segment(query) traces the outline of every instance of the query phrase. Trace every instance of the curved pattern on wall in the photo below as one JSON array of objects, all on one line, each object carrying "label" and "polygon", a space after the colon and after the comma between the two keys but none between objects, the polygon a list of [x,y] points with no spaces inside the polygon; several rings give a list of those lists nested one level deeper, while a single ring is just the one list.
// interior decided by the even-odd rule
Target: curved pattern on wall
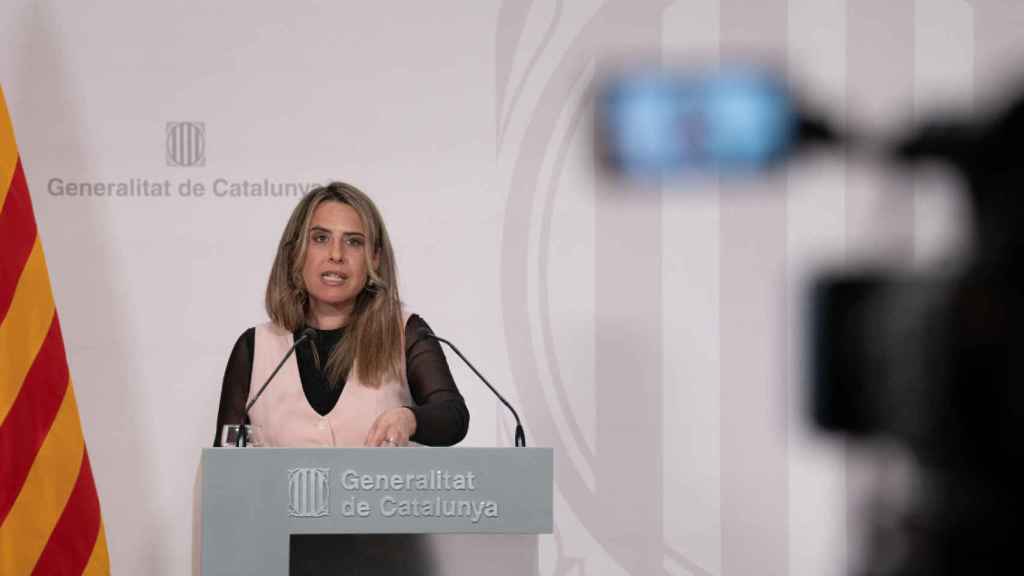
[{"label": "curved pattern on wall", "polygon": [[[570,14],[560,1],[553,8],[541,3],[503,2],[497,25],[496,70],[496,112],[498,164],[508,182],[502,248],[502,302],[508,351],[515,380],[535,443],[553,446],[556,454],[556,489],[572,515],[592,540],[583,559],[573,558],[565,543],[569,518],[557,514],[555,573],[610,573],[610,563],[631,574],[664,574],[666,562],[682,566],[690,575],[709,573],[666,544],[662,526],[662,499],[660,274],[661,260],[659,193],[638,202],[616,195],[595,173],[591,160],[588,114],[601,54],[623,40],[657,54],[661,40],[661,16],[668,2],[605,2],[589,15]],[[570,261],[575,257],[592,261],[592,276],[574,277],[572,289],[555,286],[554,277],[567,267],[587,271],[588,265]],[[571,351],[592,350],[592,382],[573,381],[569,373],[589,372],[570,365],[588,355]],[[584,303],[570,308],[551,304],[555,291],[578,291]],[[566,240],[565,224],[583,236]],[[589,403],[595,407],[591,426],[585,422]],[[572,182],[580,173],[592,175],[589,182]]]}]

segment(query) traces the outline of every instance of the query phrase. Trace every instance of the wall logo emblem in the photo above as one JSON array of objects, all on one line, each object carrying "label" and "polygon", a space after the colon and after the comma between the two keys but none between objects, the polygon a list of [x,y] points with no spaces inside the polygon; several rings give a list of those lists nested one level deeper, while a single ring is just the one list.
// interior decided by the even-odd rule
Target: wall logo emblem
[{"label": "wall logo emblem", "polygon": [[205,166],[206,161],[205,122],[167,122],[166,127],[166,160],[168,166],[183,167]]},{"label": "wall logo emblem", "polygon": [[329,468],[295,468],[288,470],[288,496],[289,500],[288,511],[290,517],[321,517],[329,515]]}]

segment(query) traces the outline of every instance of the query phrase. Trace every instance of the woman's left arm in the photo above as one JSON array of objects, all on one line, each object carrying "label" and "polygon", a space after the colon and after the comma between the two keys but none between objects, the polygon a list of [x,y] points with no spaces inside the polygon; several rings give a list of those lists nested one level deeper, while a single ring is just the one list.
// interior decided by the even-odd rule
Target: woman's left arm
[{"label": "woman's left arm", "polygon": [[424,335],[430,333],[427,324],[417,315],[412,315],[407,321],[405,330],[407,378],[415,405],[409,407],[416,419],[415,432],[410,439],[415,442],[431,446],[451,446],[461,441],[467,433],[470,415],[464,400],[457,388],[440,345],[437,341]]}]

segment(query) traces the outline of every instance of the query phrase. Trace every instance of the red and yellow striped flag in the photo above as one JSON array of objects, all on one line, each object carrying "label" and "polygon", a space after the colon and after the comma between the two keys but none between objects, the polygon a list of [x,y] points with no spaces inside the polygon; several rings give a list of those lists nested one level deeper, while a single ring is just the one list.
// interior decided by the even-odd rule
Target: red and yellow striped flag
[{"label": "red and yellow striped flag", "polygon": [[109,562],[99,503],[81,428],[48,273],[6,103],[0,89],[0,575],[9,576],[25,575],[109,574]]}]

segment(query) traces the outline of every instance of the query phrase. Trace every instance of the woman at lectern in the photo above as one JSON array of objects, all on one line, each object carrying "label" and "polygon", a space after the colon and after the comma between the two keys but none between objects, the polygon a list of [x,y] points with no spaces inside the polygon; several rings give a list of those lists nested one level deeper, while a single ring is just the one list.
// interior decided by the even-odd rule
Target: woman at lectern
[{"label": "woman at lectern", "polygon": [[[336,182],[310,191],[294,209],[281,237],[266,290],[265,305],[271,322],[246,330],[238,339],[229,358],[223,381],[214,445],[221,446],[223,426],[242,422],[245,408],[269,379],[269,383],[249,411],[253,440],[263,446],[310,447],[402,446],[412,442],[429,445],[452,445],[465,438],[470,416],[437,341],[427,337],[429,326],[418,316],[404,313],[399,298],[395,258],[383,220],[371,199],[354,186]],[[295,351],[271,378],[272,373],[296,342]]]}]

